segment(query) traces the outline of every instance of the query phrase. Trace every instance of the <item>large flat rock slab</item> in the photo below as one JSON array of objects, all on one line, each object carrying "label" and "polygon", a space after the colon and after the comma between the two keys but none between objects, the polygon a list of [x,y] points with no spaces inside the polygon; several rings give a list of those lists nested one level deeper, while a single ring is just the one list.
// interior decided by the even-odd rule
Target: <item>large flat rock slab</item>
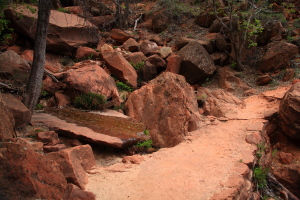
[{"label": "large flat rock slab", "polygon": [[74,138],[88,142],[93,143],[109,146],[117,148],[125,148],[133,145],[137,143],[142,140],[146,140],[146,136],[142,133],[145,129],[144,125],[133,120],[129,118],[125,118],[110,116],[102,116],[97,114],[75,110],[63,109],[57,110],[51,110],[49,114],[45,113],[36,113],[33,115],[31,123],[36,124],[42,124],[47,126],[61,135]]}]

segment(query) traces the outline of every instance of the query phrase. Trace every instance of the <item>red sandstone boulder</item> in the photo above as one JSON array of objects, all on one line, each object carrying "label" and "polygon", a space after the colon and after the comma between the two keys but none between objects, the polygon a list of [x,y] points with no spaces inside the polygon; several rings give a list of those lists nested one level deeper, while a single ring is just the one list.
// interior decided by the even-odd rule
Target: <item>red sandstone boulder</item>
[{"label": "red sandstone boulder", "polygon": [[270,75],[266,74],[258,77],[257,76],[256,83],[258,86],[262,86],[267,84],[271,82],[272,81],[272,77]]},{"label": "red sandstone boulder", "polygon": [[231,52],[231,46],[230,42],[226,40],[225,36],[219,33],[216,36],[215,40],[215,44],[217,49],[222,52]]},{"label": "red sandstone boulder", "polygon": [[167,67],[166,71],[167,71],[177,74],[179,73],[181,65],[181,60],[180,56],[176,55],[172,55],[168,57],[167,60]]},{"label": "red sandstone boulder", "polygon": [[[51,13],[50,20],[48,28],[47,43],[47,49],[55,52],[67,54],[71,54],[75,52],[78,47],[82,46],[93,45],[97,45],[98,41],[97,35],[98,31],[98,28],[89,22],[82,18],[75,15],[52,10]],[[36,30],[36,26],[37,14],[30,11],[25,5],[21,5],[16,8],[9,8],[5,10],[5,16],[10,20],[16,31],[17,31],[21,34],[26,36],[33,40],[34,40]],[[34,6],[30,6],[33,10],[38,8]],[[18,17],[22,14],[22,18]]]},{"label": "red sandstone boulder", "polygon": [[279,124],[285,134],[294,139],[296,139],[300,140],[300,82],[296,83],[296,85],[295,83],[285,95],[283,99],[281,101],[279,111],[280,119]]},{"label": "red sandstone boulder", "polygon": [[264,72],[273,71],[284,68],[288,68],[290,65],[289,61],[298,53],[298,49],[295,45],[281,41],[282,42],[273,42],[269,44],[268,43],[268,48],[265,54],[260,60],[258,64],[258,68],[262,71]]},{"label": "red sandstone boulder", "polygon": [[226,67],[220,68],[218,72],[218,83],[219,87],[229,92],[243,92],[248,90],[251,89],[251,88],[244,83],[243,82],[239,77],[235,76],[235,73],[233,69],[227,66]]},{"label": "red sandstone boulder", "polygon": [[176,38],[175,43],[175,47],[176,45],[177,50],[179,50],[189,43],[190,42],[195,41],[194,39],[183,37],[178,37],[180,38]]},{"label": "red sandstone boulder", "polygon": [[81,189],[75,185],[71,184],[68,184],[65,192],[64,197],[63,199],[68,200],[94,200],[96,199],[95,195],[91,192],[87,191],[85,191]]},{"label": "red sandstone boulder", "polygon": [[295,158],[291,153],[279,152],[278,155],[279,159],[282,164],[291,164]]},{"label": "red sandstone boulder", "polygon": [[166,62],[161,57],[156,54],[153,55],[149,57],[148,56],[148,61],[157,68],[158,71],[160,72],[166,69]]},{"label": "red sandstone boulder", "polygon": [[138,50],[138,43],[133,38],[129,38],[126,42],[123,43],[123,45],[125,49],[125,50],[133,52],[134,51]]},{"label": "red sandstone boulder", "polygon": [[36,152],[22,139],[14,139],[9,141],[0,143],[0,150],[1,154],[0,159],[0,196],[5,199],[62,199],[65,190],[67,186],[67,182],[62,173],[57,163],[50,159]]},{"label": "red sandstone boulder", "polygon": [[108,27],[113,24],[114,20],[115,22],[115,17],[112,15],[104,15],[106,16],[101,16],[93,17],[90,19],[89,20],[90,22],[100,29],[102,29]]},{"label": "red sandstone boulder", "polygon": [[278,181],[285,185],[286,188],[289,188],[289,191],[295,195],[299,196],[300,194],[299,186],[300,178],[300,169],[298,164],[291,164],[289,165],[283,165],[280,167],[276,168],[276,170],[272,170],[272,173]]},{"label": "red sandstone boulder", "polygon": [[[57,73],[62,71],[62,65],[60,63],[60,57],[59,57],[56,55],[48,53],[46,53],[45,68],[46,69],[50,71],[50,72]],[[29,61],[31,64],[33,61],[34,51],[32,50],[26,50],[22,53],[21,57],[25,60]]]},{"label": "red sandstone boulder", "polygon": [[198,25],[203,27],[207,27],[207,28],[211,26],[211,25],[214,21],[216,19],[215,15],[210,13],[211,12],[205,11],[203,12],[199,15],[196,17],[195,22]]},{"label": "red sandstone boulder", "polygon": [[58,134],[53,131],[50,131],[46,132],[41,132],[37,133],[36,138],[39,141],[43,142],[45,144],[57,144],[61,142],[58,137]]},{"label": "red sandstone boulder", "polygon": [[[219,20],[215,19],[211,25],[209,29],[209,32],[212,33],[219,33],[223,27],[223,25]],[[229,17],[224,17],[220,20],[226,25],[228,25],[230,20]]]},{"label": "red sandstone boulder", "polygon": [[79,47],[76,52],[76,56],[75,57],[80,60],[90,58],[94,58],[98,57],[98,53],[93,49],[88,47]]},{"label": "red sandstone boulder", "polygon": [[70,105],[71,104],[71,100],[69,96],[65,94],[64,95],[64,91],[56,91],[54,95],[55,95],[55,98],[57,103],[57,107],[60,108],[66,107]]},{"label": "red sandstone boulder", "polygon": [[158,72],[157,74],[157,67],[152,64],[148,61],[146,61],[144,65],[138,72],[139,78],[140,78],[145,81],[149,81],[153,79],[157,76]]},{"label": "red sandstone boulder", "polygon": [[16,53],[16,52],[10,50],[0,54],[0,79],[8,79],[12,80],[14,86],[18,86],[22,87],[27,84],[27,83],[29,76],[30,68],[29,64]]},{"label": "red sandstone boulder", "polygon": [[158,45],[154,42],[146,40],[144,40],[140,45],[140,49],[145,55],[152,54],[155,52],[157,52],[159,50]]},{"label": "red sandstone boulder", "polygon": [[135,65],[142,63],[146,61],[147,61],[148,58],[141,52],[133,52],[135,53],[130,53],[126,55],[126,59],[129,60],[127,61]]},{"label": "red sandstone boulder", "polygon": [[18,127],[26,125],[30,122],[31,114],[30,110],[19,100],[10,94],[1,93],[2,97],[2,98],[5,104],[8,109],[12,114],[14,118],[15,123],[15,127]]},{"label": "red sandstone boulder", "polygon": [[209,77],[212,76],[216,69],[216,67],[211,57],[200,43],[196,41],[192,41],[185,46],[180,50],[178,54],[181,58],[182,62],[181,63],[180,74],[183,75],[190,84],[195,84],[199,82],[204,80]]},{"label": "red sandstone boulder", "polygon": [[160,48],[160,51],[159,52],[161,57],[165,59],[166,58],[171,54],[172,54],[172,48],[170,47],[164,47]]},{"label": "red sandstone boulder", "polygon": [[82,189],[84,189],[88,181],[88,177],[86,173],[86,170],[90,170],[96,163],[92,150],[92,148],[88,145],[81,145],[83,146],[79,146],[70,148],[56,152],[53,152],[46,155],[46,157],[58,163],[67,181],[76,185]]},{"label": "red sandstone boulder", "polygon": [[4,139],[13,138],[14,138],[16,134],[15,133],[14,129],[15,125],[15,121],[13,116],[12,114],[7,107],[3,99],[2,98],[3,93],[0,93],[0,112],[2,116],[6,116],[0,118],[0,140]]},{"label": "red sandstone boulder", "polygon": [[137,87],[137,74],[135,70],[131,64],[126,60],[120,52],[114,52],[110,53],[106,53],[102,54],[103,58],[109,69],[111,73],[121,81],[133,87]]},{"label": "red sandstone boulder", "polygon": [[282,34],[285,30],[280,21],[274,20],[274,21],[272,20],[267,23],[265,23],[263,29],[262,33],[258,36],[257,41],[258,43],[265,44],[272,38],[279,36],[280,39]]},{"label": "red sandstone boulder", "polygon": [[216,52],[218,51],[214,52],[211,54],[210,55],[216,65],[218,65],[223,66],[228,65],[229,61],[228,63],[229,58],[228,60],[228,55],[226,53],[222,52]]},{"label": "red sandstone boulder", "polygon": [[112,39],[117,41],[118,42],[123,43],[129,39],[129,38],[133,38],[132,37],[130,34],[123,31],[119,29],[112,29],[110,33],[110,35]]},{"label": "red sandstone boulder", "polygon": [[67,85],[68,90],[73,90],[73,89],[86,93],[92,92],[93,93],[101,94],[107,97],[107,99],[111,98],[117,102],[120,102],[119,97],[119,96],[115,82],[112,77],[108,74],[106,73],[104,69],[97,65],[91,64],[81,68],[67,71],[65,80]]},{"label": "red sandstone boulder", "polygon": [[243,104],[241,100],[240,100],[232,94],[221,89],[214,90],[210,90],[206,88],[202,87],[197,90],[197,92],[196,96],[198,103],[198,105],[202,107],[205,115],[209,115],[217,117],[225,117],[227,113],[232,111],[232,109],[238,107],[242,107]]},{"label": "red sandstone boulder", "polygon": [[292,68],[288,68],[290,69],[286,69],[284,74],[284,78],[283,76],[282,81],[288,81],[292,79],[295,75],[295,70]]},{"label": "red sandstone boulder", "polygon": [[149,131],[156,147],[171,147],[176,145],[183,141],[185,135],[190,131],[197,129],[200,117],[195,95],[190,85],[186,83],[184,77],[169,72],[165,72],[138,90],[134,91],[129,97],[125,105],[125,110],[128,116],[144,123]]},{"label": "red sandstone boulder", "polygon": [[11,50],[15,52],[19,55],[23,54],[22,53],[21,47],[19,46],[11,46],[7,48],[7,52],[9,50]]},{"label": "red sandstone boulder", "polygon": [[43,147],[43,151],[47,153],[51,152],[55,152],[60,151],[68,148],[66,146],[65,144],[50,144],[48,145],[44,145]]},{"label": "red sandstone boulder", "polygon": [[168,14],[162,13],[159,14],[153,17],[152,22],[152,29],[155,33],[159,33],[165,30],[166,29],[167,29],[169,21],[169,16],[166,15]]},{"label": "red sandstone boulder", "polygon": [[54,94],[57,91],[62,89],[64,85],[60,82],[57,83],[53,81],[53,79],[48,76],[47,75],[43,81],[43,85],[42,83],[43,90],[50,94]]}]

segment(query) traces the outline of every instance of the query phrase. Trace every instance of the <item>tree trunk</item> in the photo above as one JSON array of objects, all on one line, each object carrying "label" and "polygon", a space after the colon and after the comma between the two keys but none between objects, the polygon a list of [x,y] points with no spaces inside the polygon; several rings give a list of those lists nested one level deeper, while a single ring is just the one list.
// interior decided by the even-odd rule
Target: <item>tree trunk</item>
[{"label": "tree trunk", "polygon": [[49,22],[50,12],[52,1],[48,0],[39,0],[38,18],[35,38],[34,49],[34,55],[32,67],[29,79],[26,90],[25,100],[24,103],[32,113],[37,103],[41,90],[42,82],[44,71],[45,59],[46,47],[46,43],[47,31]]}]

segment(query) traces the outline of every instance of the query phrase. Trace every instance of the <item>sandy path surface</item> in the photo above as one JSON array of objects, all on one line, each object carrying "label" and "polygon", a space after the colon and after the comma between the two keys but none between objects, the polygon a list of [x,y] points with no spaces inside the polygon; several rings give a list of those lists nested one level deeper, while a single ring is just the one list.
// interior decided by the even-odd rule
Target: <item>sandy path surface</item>
[{"label": "sandy path surface", "polygon": [[245,140],[246,135],[260,130],[266,121],[262,118],[269,115],[278,108],[279,102],[277,99],[282,97],[286,89],[280,89],[280,90],[257,96],[253,96],[245,100],[245,106],[242,108],[233,108],[228,115],[228,121],[208,120],[203,121],[200,129],[191,133],[184,142],[172,148],[161,149],[157,152],[150,155],[144,155],[144,161],[139,164],[128,164],[118,163],[109,167],[105,167],[97,166],[89,175],[89,182],[85,190],[93,192],[98,200],[138,200],[142,199],[151,200],[206,200],[211,198],[215,194],[223,190],[225,184],[229,177],[237,173],[235,169],[237,164],[241,162],[248,163],[253,161],[252,152],[256,149],[256,145],[246,143]]}]

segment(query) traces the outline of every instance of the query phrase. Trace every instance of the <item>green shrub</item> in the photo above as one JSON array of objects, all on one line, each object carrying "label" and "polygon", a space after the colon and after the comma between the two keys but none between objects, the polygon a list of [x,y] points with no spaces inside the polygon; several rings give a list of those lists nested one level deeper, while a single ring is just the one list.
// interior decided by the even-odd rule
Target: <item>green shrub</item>
[{"label": "green shrub", "polygon": [[139,147],[143,147],[148,148],[146,149],[152,148],[153,141],[151,139],[141,142],[138,143],[134,146]]},{"label": "green shrub", "polygon": [[70,13],[69,9],[64,8],[60,7],[62,8],[58,8],[57,11],[65,13]]},{"label": "green shrub", "polygon": [[104,95],[92,93],[87,93],[75,98],[74,105],[77,108],[93,110],[103,110],[106,103],[106,98]]},{"label": "green shrub", "polygon": [[121,91],[125,91],[132,92],[133,90],[133,88],[127,85],[122,82],[120,82],[120,81],[116,83],[117,88]]},{"label": "green shrub", "polygon": [[146,62],[140,62],[135,64],[131,62],[130,63],[136,71],[137,70],[138,70],[144,67],[145,63]]},{"label": "green shrub", "polygon": [[269,171],[267,168],[256,167],[255,169],[254,167],[253,174],[253,179],[256,184],[257,188],[257,189],[261,190],[267,186],[267,175]]}]

